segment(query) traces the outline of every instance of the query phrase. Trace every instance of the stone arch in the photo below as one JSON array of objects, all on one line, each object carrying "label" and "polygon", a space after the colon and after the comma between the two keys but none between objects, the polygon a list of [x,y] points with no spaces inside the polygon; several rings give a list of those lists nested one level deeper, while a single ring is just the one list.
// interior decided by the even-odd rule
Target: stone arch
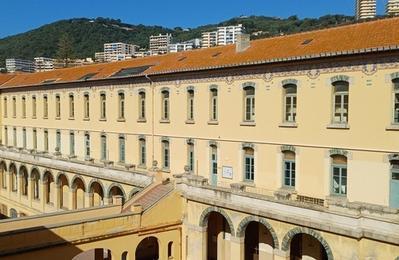
[{"label": "stone arch", "polygon": [[292,229],[284,236],[281,247],[282,252],[283,251],[289,251],[290,249],[290,244],[295,235],[303,233],[309,235],[313,237],[321,243],[325,250],[327,255],[328,260],[334,260],[334,259],[331,248],[327,242],[321,235],[321,234],[316,231],[315,230],[304,227],[297,227]]},{"label": "stone arch", "polygon": [[139,260],[150,259],[158,259],[160,254],[160,248],[162,248],[160,242],[158,238],[154,236],[150,236],[143,238],[136,247],[135,252],[135,259]]},{"label": "stone arch", "polygon": [[202,227],[206,227],[208,222],[208,220],[210,213],[215,212],[216,212],[222,215],[226,220],[228,222],[231,234],[235,234],[233,222],[232,221],[228,214],[224,210],[214,206],[213,207],[209,207],[203,211],[200,217],[199,222],[199,226]]},{"label": "stone arch", "polygon": [[140,189],[136,187],[135,187],[130,191],[129,196],[127,199],[131,199],[133,196],[139,192],[140,192]]},{"label": "stone arch", "polygon": [[87,190],[88,192],[92,192],[92,186],[94,183],[98,183],[101,187],[103,191],[104,192],[108,190],[106,188],[105,190],[103,183],[98,179],[91,179],[88,185],[87,186]]},{"label": "stone arch", "polygon": [[72,179],[71,178],[70,187],[73,189],[77,187],[74,187],[74,184],[77,179],[81,179],[80,180],[83,184],[86,191],[87,189],[87,187],[83,177],[79,175],[74,175]]},{"label": "stone arch", "polygon": [[123,196],[126,200],[126,197],[127,199],[125,191],[122,186],[118,183],[112,183],[108,188],[108,190],[106,192],[107,196],[110,197],[110,193],[112,188],[115,187],[119,188],[122,192]]},{"label": "stone arch", "polygon": [[40,169],[38,167],[34,166],[32,168],[31,166],[30,172],[30,176],[29,174],[30,179],[32,177],[32,173],[35,172],[37,172],[39,175],[39,179],[42,179],[42,175]]},{"label": "stone arch", "polygon": [[71,184],[71,183],[69,178],[67,174],[64,172],[58,172],[55,179],[56,184],[58,185],[60,184],[59,181],[62,175],[63,176],[66,178],[68,185],[69,188]]},{"label": "stone arch", "polygon": [[1,160],[0,162],[0,166],[1,168],[2,166],[4,171],[8,171],[7,164],[7,162],[3,160]]},{"label": "stone arch", "polygon": [[244,238],[246,228],[249,223],[252,222],[258,222],[265,226],[269,231],[272,236],[273,240],[274,248],[279,248],[279,243],[277,235],[275,231],[268,221],[265,218],[252,216],[247,216],[247,217],[243,219],[240,223],[237,228],[236,237],[242,238],[243,236]]}]

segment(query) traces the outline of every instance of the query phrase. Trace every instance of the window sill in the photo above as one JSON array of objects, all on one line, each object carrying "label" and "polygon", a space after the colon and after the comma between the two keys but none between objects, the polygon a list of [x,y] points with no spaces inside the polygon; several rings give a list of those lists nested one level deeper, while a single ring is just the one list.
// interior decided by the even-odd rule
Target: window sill
[{"label": "window sill", "polygon": [[73,117],[69,117],[68,120],[75,120],[75,118]]},{"label": "window sill", "polygon": [[126,119],[124,118],[119,118],[118,117],[117,122],[126,122]]},{"label": "window sill", "polygon": [[144,118],[140,119],[139,120],[138,118],[137,123],[145,123],[148,121]]},{"label": "window sill", "polygon": [[299,125],[295,122],[284,122],[280,124],[279,127],[282,128],[297,128],[298,126]]},{"label": "window sill", "polygon": [[386,127],[386,130],[389,131],[399,131],[399,124],[391,124],[390,126]]},{"label": "window sill", "polygon": [[185,124],[195,124],[195,121],[193,120],[187,120],[186,119]]},{"label": "window sill", "polygon": [[242,183],[243,184],[246,186],[252,187],[256,187],[254,180],[243,180]]},{"label": "window sill", "polygon": [[256,126],[256,123],[253,121],[244,121],[240,123],[240,126]]},{"label": "window sill", "polygon": [[164,124],[169,124],[170,122],[170,120],[168,119],[162,119],[158,122]]},{"label": "window sill", "polygon": [[208,121],[208,125],[217,125],[220,123],[217,121],[210,120],[212,121]]},{"label": "window sill", "polygon": [[142,165],[138,165],[137,168],[142,169],[146,169],[146,165],[144,164],[140,164]]},{"label": "window sill", "polygon": [[171,172],[169,168],[162,168],[161,171],[166,173],[170,173]]},{"label": "window sill", "polygon": [[90,118],[86,118],[88,117],[84,118],[83,117],[83,121],[90,121]]},{"label": "window sill", "polygon": [[99,121],[103,121],[104,122],[108,120],[105,118],[100,118]]},{"label": "window sill", "polygon": [[326,128],[329,129],[336,129],[349,130],[350,128],[351,127],[347,124],[343,123],[342,124],[338,123],[333,123],[329,125],[328,124]]},{"label": "window sill", "polygon": [[55,120],[60,120],[61,118],[60,117],[56,117]]}]

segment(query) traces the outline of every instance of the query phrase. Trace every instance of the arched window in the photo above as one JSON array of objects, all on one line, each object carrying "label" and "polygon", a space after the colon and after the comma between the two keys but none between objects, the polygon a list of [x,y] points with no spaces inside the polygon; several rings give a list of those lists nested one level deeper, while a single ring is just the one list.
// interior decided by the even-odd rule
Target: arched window
[{"label": "arched window", "polygon": [[342,155],[332,155],[332,188],[332,193],[335,195],[339,195],[346,196],[347,192],[347,157]]},{"label": "arched window", "polygon": [[143,137],[139,139],[139,165],[141,166],[145,166],[146,164],[146,141],[144,137]]},{"label": "arched window", "polygon": [[393,122],[395,124],[399,124],[399,78],[393,80],[394,86],[394,101]]},{"label": "arched window", "polygon": [[91,155],[90,146],[90,136],[89,132],[85,132],[84,142],[85,150],[85,158],[88,159],[89,159]]},{"label": "arched window", "polygon": [[61,115],[61,103],[60,96],[58,93],[55,98],[55,107],[56,119],[60,119]]},{"label": "arched window", "polygon": [[8,116],[8,106],[7,97],[5,97],[3,101],[3,114],[6,119]]},{"label": "arched window", "polygon": [[125,94],[123,92],[119,92],[118,95],[119,111],[119,116],[118,120],[119,119],[123,120],[125,117]]},{"label": "arched window", "polygon": [[44,131],[44,145],[43,143],[44,147],[43,146],[44,150],[44,151],[48,152],[49,148],[49,140],[48,131],[46,128]]},{"label": "arched window", "polygon": [[297,86],[294,84],[287,84],[283,86],[284,90],[284,103],[285,101],[284,110],[285,108],[284,113],[285,114],[284,121],[292,123],[296,122],[296,118],[297,98]]},{"label": "arched window", "polygon": [[213,121],[218,121],[218,90],[217,88],[213,88],[211,89],[210,90],[210,120]]},{"label": "arched window", "polygon": [[146,108],[145,110],[146,102],[146,96],[145,91],[140,91],[138,96],[139,100],[138,99],[139,109],[139,120],[145,120],[146,118]]},{"label": "arched window", "polygon": [[27,139],[26,132],[26,128],[23,128],[22,130],[23,148],[26,149],[27,147]]},{"label": "arched window", "polygon": [[48,117],[48,99],[47,95],[44,95],[43,98],[43,118],[47,119]]},{"label": "arched window", "polygon": [[89,119],[90,115],[90,100],[89,95],[90,94],[86,93],[84,95],[84,119]]},{"label": "arched window", "polygon": [[7,147],[8,145],[8,137],[9,139],[8,134],[8,129],[6,126],[4,129],[4,143]]},{"label": "arched window", "polygon": [[107,150],[107,138],[105,134],[102,134],[101,137],[101,160],[105,161],[105,159],[106,161],[108,157],[107,155],[108,151]]},{"label": "arched window", "polygon": [[348,122],[349,96],[349,83],[345,81],[337,81],[333,83],[334,89],[333,115],[333,123],[338,124],[345,124]]},{"label": "arched window", "polygon": [[32,137],[33,149],[37,150],[37,130],[35,127],[32,132]]},{"label": "arched window", "polygon": [[216,185],[217,184],[218,164],[217,148],[216,144],[212,144],[211,146],[210,144],[210,165],[211,177],[211,181],[212,185]]},{"label": "arched window", "polygon": [[188,140],[187,145],[187,164],[189,168],[189,170],[192,174],[194,171],[195,166],[194,147],[194,142],[192,140]]},{"label": "arched window", "polygon": [[296,170],[295,153],[291,151],[284,151],[283,154],[283,165],[284,181],[283,183],[285,187],[294,188],[295,188],[296,182]]},{"label": "arched window", "polygon": [[194,91],[193,89],[189,89],[187,92],[187,120],[192,121],[194,120]]},{"label": "arched window", "polygon": [[16,116],[16,97],[13,97],[12,100],[12,105],[13,111],[12,111],[14,119]]},{"label": "arched window", "polygon": [[74,156],[75,154],[75,135],[73,131],[71,131],[70,134],[70,156]]},{"label": "arched window", "polygon": [[32,118],[36,118],[37,114],[37,101],[36,96],[32,96]]},{"label": "arched window", "polygon": [[170,165],[170,154],[169,145],[169,141],[165,140],[163,140],[162,143],[162,168],[165,169],[169,169]]},{"label": "arched window", "polygon": [[106,118],[106,95],[105,93],[101,93],[100,96],[100,119],[101,119],[105,120]]},{"label": "arched window", "polygon": [[168,258],[172,258],[173,256],[173,243],[171,240],[168,244]]},{"label": "arched window", "polygon": [[164,90],[163,92],[162,90],[162,103],[161,101],[162,107],[162,120],[169,120],[169,112],[170,108],[169,97],[169,92],[168,90]]},{"label": "arched window", "polygon": [[58,130],[56,132],[56,151],[61,152],[61,132],[62,131]]},{"label": "arched window", "polygon": [[255,171],[254,163],[255,165],[254,154],[254,149],[250,147],[245,147],[243,148],[244,156],[243,162],[244,170],[244,180],[247,181],[253,182],[254,180],[255,174],[254,169]]},{"label": "arched window", "polygon": [[125,137],[124,135],[120,135],[119,138],[119,162],[124,163],[125,161]]},{"label": "arched window", "polygon": [[16,147],[17,147],[17,130],[14,126],[13,131],[13,146]]},{"label": "arched window", "polygon": [[247,86],[243,88],[244,96],[244,121],[253,122],[255,119],[255,88],[252,86]]},{"label": "arched window", "polygon": [[33,181],[33,198],[37,200],[37,198],[38,200],[40,195],[39,191],[39,188],[40,184],[39,186],[40,177],[39,173],[35,170],[33,170],[31,174],[33,176],[31,177]]},{"label": "arched window", "polygon": [[74,108],[74,96],[73,94],[69,94],[69,118],[72,119],[74,118],[75,111]]},{"label": "arched window", "polygon": [[26,118],[26,98],[24,95],[22,98],[22,105],[21,103],[22,109],[22,118]]}]

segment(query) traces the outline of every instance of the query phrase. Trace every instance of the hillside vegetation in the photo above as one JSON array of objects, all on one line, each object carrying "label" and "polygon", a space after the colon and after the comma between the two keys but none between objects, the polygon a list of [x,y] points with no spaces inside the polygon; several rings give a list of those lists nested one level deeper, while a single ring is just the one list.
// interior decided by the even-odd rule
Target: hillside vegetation
[{"label": "hillside vegetation", "polygon": [[80,18],[58,21],[24,33],[0,39],[0,67],[4,67],[5,59],[14,57],[19,58],[31,59],[39,56],[52,57],[56,57],[58,45],[58,42],[62,35],[67,34],[72,43],[73,52],[73,56],[81,58],[89,57],[93,57],[95,52],[102,51],[104,43],[111,42],[123,42],[132,43],[147,48],[150,35],[162,33],[171,33],[174,37],[174,42],[184,41],[195,38],[200,38],[202,32],[216,29],[217,26],[235,25],[240,23],[244,25],[247,33],[251,34],[251,38],[262,38],[277,35],[297,32],[333,26],[340,24],[353,22],[354,18],[350,16],[336,15],[329,15],[314,19],[299,19],[295,16],[284,19],[261,16],[240,17],[231,19],[217,24],[201,26],[196,28],[186,29],[178,27],[172,29],[159,26],[133,25],[127,24],[115,19],[99,18],[94,19]]}]

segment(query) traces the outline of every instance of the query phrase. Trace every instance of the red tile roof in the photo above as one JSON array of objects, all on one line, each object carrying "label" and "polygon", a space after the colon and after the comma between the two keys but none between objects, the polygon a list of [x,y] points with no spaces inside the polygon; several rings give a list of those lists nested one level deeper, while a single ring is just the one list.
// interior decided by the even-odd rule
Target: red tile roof
[{"label": "red tile roof", "polygon": [[141,58],[111,63],[107,63],[35,73],[30,74],[0,75],[0,88],[5,89],[13,87],[36,85],[41,85],[43,81],[53,79],[57,83],[77,81],[87,74],[96,73],[90,80],[108,78],[122,69],[132,67],[151,66],[139,75],[149,75],[187,71],[193,71],[246,65],[315,58],[329,56],[347,55],[357,53],[375,52],[385,50],[399,50],[399,17],[347,25],[338,27],[264,39],[252,41],[249,48],[242,52],[236,52],[235,45],[225,46],[164,55]]}]

